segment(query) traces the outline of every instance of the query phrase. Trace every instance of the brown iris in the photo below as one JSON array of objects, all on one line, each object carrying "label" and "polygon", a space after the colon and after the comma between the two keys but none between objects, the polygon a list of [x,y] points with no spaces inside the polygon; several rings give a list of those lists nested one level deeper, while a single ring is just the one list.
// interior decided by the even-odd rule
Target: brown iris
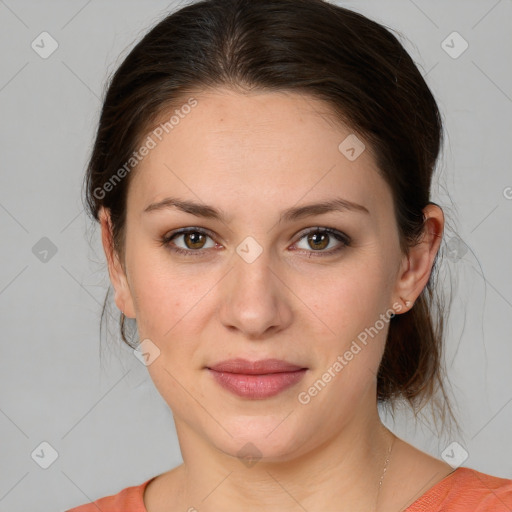
[{"label": "brown iris", "polygon": [[315,233],[310,233],[308,236],[308,243],[313,240],[315,245],[316,246],[309,245],[314,249],[324,249],[328,244],[329,239],[329,235],[325,233],[313,232]]},{"label": "brown iris", "polygon": [[[185,244],[189,249],[201,249],[204,245],[206,239],[206,235],[198,232],[183,233]],[[188,243],[190,240],[190,244]]]}]

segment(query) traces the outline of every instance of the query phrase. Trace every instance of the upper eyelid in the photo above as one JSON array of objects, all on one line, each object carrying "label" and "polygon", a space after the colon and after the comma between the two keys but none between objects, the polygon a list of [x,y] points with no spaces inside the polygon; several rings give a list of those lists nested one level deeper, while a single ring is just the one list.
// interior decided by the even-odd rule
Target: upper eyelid
[{"label": "upper eyelid", "polygon": [[163,238],[170,240],[171,239],[178,236],[185,235],[189,233],[198,232],[205,235],[210,237],[212,240],[216,238],[214,234],[210,231],[205,228],[193,227],[189,227],[185,228],[181,228],[164,235]]}]

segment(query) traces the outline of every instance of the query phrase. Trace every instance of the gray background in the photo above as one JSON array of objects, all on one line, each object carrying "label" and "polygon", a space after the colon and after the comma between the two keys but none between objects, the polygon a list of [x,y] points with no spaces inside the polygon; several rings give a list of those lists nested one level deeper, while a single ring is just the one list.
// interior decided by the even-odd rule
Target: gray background
[{"label": "gray background", "polygon": [[[2,354],[0,358],[0,511],[60,511],[139,483],[182,462],[170,411],[153,386],[144,367],[128,348],[116,339],[116,322],[110,322],[112,336],[99,342],[99,313],[109,283],[98,231],[85,216],[80,197],[83,174],[99,114],[105,81],[136,41],[168,10],[174,10],[179,3],[92,0],[54,1],[0,0],[0,100],[1,118],[0,157],[0,218],[1,234],[0,297]],[[446,121],[446,140],[433,199],[443,206],[451,226],[446,232],[442,275],[453,276],[455,294],[448,334],[447,361],[463,432],[453,437],[437,436],[424,418],[416,426],[406,413],[385,420],[401,437],[439,458],[454,440],[470,454],[464,465],[498,476],[512,478],[512,445],[510,438],[512,415],[512,270],[512,190],[511,155],[512,115],[512,75],[510,66],[512,4],[510,0],[453,1],[362,1],[339,2],[397,30],[407,37],[403,41],[432,88]],[[58,42],[58,49],[44,60],[30,45],[45,30]],[[466,51],[454,59],[441,45],[454,30],[470,44]],[[46,470],[39,466],[52,452],[43,443],[50,443],[59,456]],[[459,52],[462,41],[451,38],[447,43]]]}]

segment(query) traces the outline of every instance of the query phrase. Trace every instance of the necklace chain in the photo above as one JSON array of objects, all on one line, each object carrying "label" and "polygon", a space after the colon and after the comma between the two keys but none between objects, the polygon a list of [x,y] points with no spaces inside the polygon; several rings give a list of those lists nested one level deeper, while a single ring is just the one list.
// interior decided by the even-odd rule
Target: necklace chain
[{"label": "necklace chain", "polygon": [[396,436],[392,433],[393,439],[389,447],[382,474],[379,481],[379,486],[377,494],[377,498],[375,510],[377,510],[377,508],[379,496],[381,489],[383,480],[386,473],[391,455],[392,450],[396,439]]}]

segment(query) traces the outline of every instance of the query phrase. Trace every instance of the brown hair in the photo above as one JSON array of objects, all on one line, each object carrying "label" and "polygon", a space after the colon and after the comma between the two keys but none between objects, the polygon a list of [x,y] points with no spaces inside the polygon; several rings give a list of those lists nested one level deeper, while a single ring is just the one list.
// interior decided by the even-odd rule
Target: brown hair
[{"label": "brown hair", "polygon": [[[373,154],[380,172],[392,191],[401,247],[404,254],[424,233],[423,209],[430,203],[431,182],[442,140],[442,122],[435,99],[413,61],[398,40],[389,30],[360,14],[320,0],[205,0],[189,5],[166,17],[149,31],[131,51],[111,78],[104,101],[96,137],[85,179],[87,209],[96,221],[101,205],[110,211],[115,251],[123,258],[126,198],[132,172],[112,186],[106,186],[129,159],[158,117],[183,102],[191,91],[221,86],[245,89],[296,91],[325,101],[339,119],[365,140]],[[446,411],[454,419],[445,390],[442,360],[444,306],[434,288],[437,256],[427,285],[410,311],[391,318],[386,346],[377,377],[378,401],[394,404],[396,399],[405,398],[415,413],[441,393],[438,409],[444,422]],[[125,335],[125,317],[121,314],[120,327],[123,341],[130,345]]]}]

